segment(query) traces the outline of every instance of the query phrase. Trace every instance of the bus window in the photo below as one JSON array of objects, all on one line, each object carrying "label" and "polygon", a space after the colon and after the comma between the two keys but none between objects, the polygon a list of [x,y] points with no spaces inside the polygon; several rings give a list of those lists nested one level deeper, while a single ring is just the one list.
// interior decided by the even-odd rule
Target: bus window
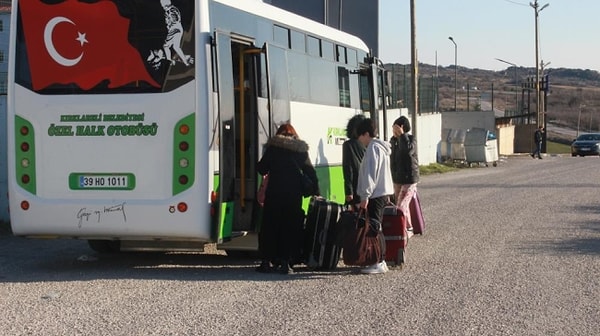
[{"label": "bus window", "polygon": [[327,60],[333,61],[334,59],[334,54],[333,43],[332,43],[328,41],[322,40],[322,57]]},{"label": "bus window", "polygon": [[351,107],[351,98],[349,84],[349,73],[347,69],[343,67],[338,67],[338,77],[339,99],[339,106],[344,107]]},{"label": "bus window", "polygon": [[273,125],[280,125],[289,121],[290,117],[289,91],[288,70],[286,62],[286,51],[287,50],[272,46],[268,51],[269,63],[269,83],[271,88],[272,100],[273,105],[271,109]]},{"label": "bus window", "polygon": [[273,36],[273,41],[277,44],[286,48],[289,48],[290,46],[289,29],[280,26],[274,25]]},{"label": "bus window", "polygon": [[347,63],[346,54],[346,49],[344,46],[338,45],[336,47],[336,58],[337,62],[342,63]]},{"label": "bus window", "polygon": [[360,97],[361,107],[362,111],[366,112],[370,112],[371,108],[371,100],[370,85],[368,76],[368,72],[362,70],[359,76],[360,88]]},{"label": "bus window", "polygon": [[312,56],[320,57],[321,53],[320,41],[317,37],[307,36],[307,53]]},{"label": "bus window", "polygon": [[288,52],[288,61],[289,77],[290,99],[293,100],[308,102],[310,100],[309,91],[309,79],[307,75],[309,73],[308,66],[308,58],[306,54],[302,53]]},{"label": "bus window", "polygon": [[347,50],[347,63],[349,66],[356,67],[358,64],[358,60],[357,51],[353,49],[349,48]]},{"label": "bus window", "polygon": [[268,97],[268,90],[267,86],[268,82],[267,77],[267,73],[266,58],[264,54],[264,53],[260,55],[258,67],[259,76],[258,93],[259,97],[266,98]]},{"label": "bus window", "polygon": [[291,30],[291,36],[290,40],[291,44],[291,49],[300,52],[305,53],[306,51],[306,46],[305,35],[302,33],[295,31]]},{"label": "bus window", "polygon": [[[163,8],[159,2],[145,3],[105,2],[79,3],[71,8],[69,3],[47,4],[43,2],[21,1],[18,13],[15,82],[26,88],[41,94],[55,95],[76,94],[153,93],[173,91],[194,79],[195,38],[193,1],[181,1],[167,9]],[[94,32],[87,32],[88,39],[83,35],[79,46],[68,56],[69,45],[63,44],[67,37],[62,35],[73,33],[63,28],[54,29],[50,39],[44,40],[44,25],[39,24],[41,13],[60,12],[66,8],[74,11],[69,20],[91,20],[88,24]],[[167,28],[164,20],[165,10],[177,21]],[[92,18],[85,15],[87,10],[96,12]],[[97,26],[100,20],[110,29]],[[45,52],[46,45],[51,47],[52,52]],[[87,41],[94,34],[97,39]]]},{"label": "bus window", "polygon": [[324,104],[332,106],[339,106],[337,90],[338,90],[336,76],[336,70],[334,64],[328,61],[311,57],[309,60],[309,74],[310,86],[309,84],[311,103]]},{"label": "bus window", "polygon": [[0,72],[0,95],[6,95],[7,93],[7,83],[6,79],[7,77],[7,73],[5,72]]}]

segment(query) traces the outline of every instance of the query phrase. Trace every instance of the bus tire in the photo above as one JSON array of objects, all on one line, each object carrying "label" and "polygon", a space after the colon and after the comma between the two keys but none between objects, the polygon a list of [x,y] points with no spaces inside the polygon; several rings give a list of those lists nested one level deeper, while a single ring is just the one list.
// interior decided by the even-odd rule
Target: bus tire
[{"label": "bus tire", "polygon": [[120,252],[120,241],[116,240],[88,240],[88,244],[91,249],[99,253],[109,253]]},{"label": "bus tire", "polygon": [[225,250],[228,257],[239,259],[255,259],[259,258],[259,255],[258,251],[250,250]]}]

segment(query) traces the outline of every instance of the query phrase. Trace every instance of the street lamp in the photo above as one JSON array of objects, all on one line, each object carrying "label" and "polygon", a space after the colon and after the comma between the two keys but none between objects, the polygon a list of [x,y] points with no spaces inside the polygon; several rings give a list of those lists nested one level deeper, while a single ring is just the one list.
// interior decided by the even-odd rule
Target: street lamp
[{"label": "street lamp", "polygon": [[452,36],[450,36],[449,39],[454,45],[455,55],[454,59],[455,61],[455,74],[454,101],[454,110],[456,113],[457,109],[457,45]]},{"label": "street lamp", "polygon": [[[519,109],[518,98],[518,84],[517,69],[517,65],[513,63],[497,58],[494,58],[499,61],[513,66],[514,68],[514,72],[515,92],[515,112],[517,112],[521,109]],[[516,114],[521,114],[519,113],[518,113]]]},{"label": "street lamp", "polygon": [[530,6],[534,9],[535,15],[535,55],[536,61],[535,59],[536,71],[536,99],[537,121],[537,127],[544,125],[543,121],[541,119],[542,113],[541,115],[540,96],[540,81],[539,66],[540,68],[539,61],[539,32],[538,30],[539,14],[543,9],[549,6],[549,4],[545,4],[540,8],[537,0],[535,0],[534,3],[530,3]]}]

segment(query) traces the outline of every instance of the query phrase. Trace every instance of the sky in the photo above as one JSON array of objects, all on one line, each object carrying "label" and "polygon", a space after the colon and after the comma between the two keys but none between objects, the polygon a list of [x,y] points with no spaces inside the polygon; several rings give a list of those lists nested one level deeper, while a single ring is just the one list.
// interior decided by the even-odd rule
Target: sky
[{"label": "sky", "polygon": [[[456,43],[458,66],[491,70],[502,70],[512,66],[495,59],[498,58],[521,67],[535,67],[536,60],[535,47],[535,11],[527,0],[414,0],[416,17],[416,48],[419,62],[446,67],[455,63],[455,46],[449,39],[451,35]],[[539,61],[544,63],[544,69],[563,68],[600,70],[600,0],[538,0],[539,8],[547,4],[549,5],[539,12],[538,30],[539,36]],[[379,26],[379,58],[385,63],[411,64],[411,41],[410,0],[379,0],[380,19]]]}]

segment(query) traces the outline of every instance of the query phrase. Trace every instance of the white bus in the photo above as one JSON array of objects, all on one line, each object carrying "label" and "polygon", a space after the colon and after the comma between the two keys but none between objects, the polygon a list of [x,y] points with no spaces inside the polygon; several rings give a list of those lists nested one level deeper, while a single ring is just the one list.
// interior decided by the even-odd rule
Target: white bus
[{"label": "white bus", "polygon": [[174,249],[202,248],[206,243],[218,243],[225,250],[255,249],[261,212],[255,198],[260,179],[255,168],[267,140],[281,124],[291,122],[310,147],[310,156],[316,166],[323,196],[342,203],[344,199],[341,156],[347,120],[356,113],[370,113],[376,118],[384,70],[359,38],[255,0],[234,0],[62,1],[14,0],[11,25],[8,97],[8,176],[11,225],[14,235],[33,238],[85,238],[96,251],[161,248]]}]

